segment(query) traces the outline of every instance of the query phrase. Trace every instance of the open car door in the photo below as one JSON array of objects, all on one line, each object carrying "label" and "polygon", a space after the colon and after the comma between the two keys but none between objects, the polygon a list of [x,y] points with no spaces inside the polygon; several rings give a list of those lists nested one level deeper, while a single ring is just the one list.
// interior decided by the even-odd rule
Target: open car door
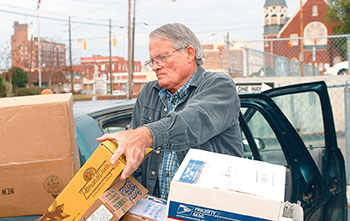
[{"label": "open car door", "polygon": [[286,166],[287,170],[285,200],[296,203],[300,203],[303,207],[305,220],[347,220],[347,210],[345,168],[343,156],[337,145],[336,135],[332,111],[326,84],[322,82],[313,82],[271,89],[260,94],[241,94],[241,115],[240,120],[246,157]]}]

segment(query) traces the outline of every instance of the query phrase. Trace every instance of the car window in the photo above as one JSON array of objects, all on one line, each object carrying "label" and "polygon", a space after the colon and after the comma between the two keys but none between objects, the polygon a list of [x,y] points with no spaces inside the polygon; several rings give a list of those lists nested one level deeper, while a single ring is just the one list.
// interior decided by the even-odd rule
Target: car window
[{"label": "car window", "polygon": [[125,117],[120,117],[107,120],[102,122],[101,124],[103,132],[104,133],[110,133],[117,132],[125,130],[127,130],[129,126],[131,120],[131,116],[123,116]]},{"label": "car window", "polygon": [[325,147],[323,120],[321,106],[319,97],[317,93],[312,91],[296,94],[290,94],[281,96],[273,97],[273,99],[297,131],[299,135],[302,139],[306,146],[310,149],[322,147]]},{"label": "car window", "polygon": [[[241,111],[243,118],[246,123],[251,134],[257,147],[262,161],[287,166],[287,162],[285,157],[280,143],[277,138],[275,133],[266,119],[260,111],[256,109],[249,107],[242,107]],[[248,146],[248,142],[246,139],[246,131],[243,132],[244,156],[251,159],[252,154],[251,150]]]}]

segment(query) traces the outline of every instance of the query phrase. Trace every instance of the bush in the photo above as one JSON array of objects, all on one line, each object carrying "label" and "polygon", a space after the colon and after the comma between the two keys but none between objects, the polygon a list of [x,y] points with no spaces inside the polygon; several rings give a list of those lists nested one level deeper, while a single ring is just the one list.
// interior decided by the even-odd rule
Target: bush
[{"label": "bush", "polygon": [[1,75],[0,77],[0,97],[6,97],[6,88],[7,90],[6,84],[2,79]]},{"label": "bush", "polygon": [[39,95],[42,90],[47,88],[45,87],[32,87],[30,88],[19,88],[18,91],[17,96],[21,96],[34,95]]}]

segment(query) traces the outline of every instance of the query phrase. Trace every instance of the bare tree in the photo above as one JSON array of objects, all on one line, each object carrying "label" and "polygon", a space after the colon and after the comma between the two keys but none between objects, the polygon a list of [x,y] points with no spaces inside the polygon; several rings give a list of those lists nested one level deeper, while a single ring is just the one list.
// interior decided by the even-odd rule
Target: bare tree
[{"label": "bare tree", "polygon": [[10,44],[7,42],[6,42],[2,45],[0,45],[0,68],[8,70],[10,68],[11,62],[11,53]]}]

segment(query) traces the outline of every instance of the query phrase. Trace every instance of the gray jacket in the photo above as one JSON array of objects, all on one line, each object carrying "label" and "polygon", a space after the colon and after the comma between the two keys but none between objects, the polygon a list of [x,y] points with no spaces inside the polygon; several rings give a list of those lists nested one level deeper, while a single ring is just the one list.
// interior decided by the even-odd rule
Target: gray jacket
[{"label": "gray jacket", "polygon": [[156,191],[157,174],[160,161],[162,158],[162,151],[175,151],[180,165],[190,147],[195,148],[237,156],[243,156],[243,148],[238,117],[239,117],[240,103],[233,79],[227,73],[211,72],[207,72],[200,66],[198,66],[188,89],[188,95],[184,97],[176,107],[174,111],[167,112],[167,101],[166,97],[160,98],[159,93],[160,87],[157,81],[148,82],[139,94],[136,102],[132,117],[131,128],[136,128],[142,125],[147,126],[151,131],[154,139],[153,146],[154,150],[134,174],[150,192],[154,196]]}]

